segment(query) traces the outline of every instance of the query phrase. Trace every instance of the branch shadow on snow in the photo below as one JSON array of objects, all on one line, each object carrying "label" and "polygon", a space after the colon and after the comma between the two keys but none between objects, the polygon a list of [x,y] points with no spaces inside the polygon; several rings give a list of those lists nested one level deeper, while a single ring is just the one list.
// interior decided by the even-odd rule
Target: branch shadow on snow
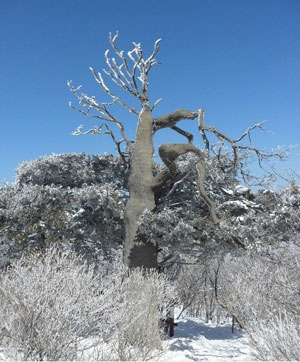
[{"label": "branch shadow on snow", "polygon": [[236,329],[234,333],[232,333],[231,326],[227,325],[221,326],[208,325],[191,320],[185,320],[183,321],[179,321],[177,326],[175,330],[175,337],[180,338],[197,339],[201,336],[205,337],[208,340],[216,340],[235,339],[242,338],[244,334],[240,331]]},{"label": "branch shadow on snow", "polygon": [[233,334],[230,325],[218,326],[205,324],[198,321],[190,320],[183,320],[178,322],[178,326],[176,327],[173,341],[170,340],[169,351],[184,353],[184,358],[195,361],[201,360],[205,360],[213,358],[220,359],[224,359],[224,357],[231,359],[248,353],[242,350],[239,345],[234,345],[229,348],[230,344],[220,344],[221,340],[226,341],[241,339],[243,335],[242,331],[236,330]]}]

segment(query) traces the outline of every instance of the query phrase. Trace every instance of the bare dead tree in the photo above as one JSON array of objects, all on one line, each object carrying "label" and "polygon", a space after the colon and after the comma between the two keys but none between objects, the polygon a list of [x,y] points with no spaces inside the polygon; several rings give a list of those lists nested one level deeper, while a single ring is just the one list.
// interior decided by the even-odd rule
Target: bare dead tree
[{"label": "bare dead tree", "polygon": [[[220,159],[224,145],[229,144],[233,155],[229,167],[234,170],[240,170],[242,175],[244,171],[239,156],[241,152],[247,152],[255,154],[259,163],[271,157],[283,158],[283,154],[279,152],[266,153],[256,148],[252,145],[250,133],[255,129],[263,129],[261,122],[249,128],[237,139],[232,139],[216,128],[204,123],[204,109],[193,111],[181,109],[157,118],[153,117],[152,112],[161,100],[157,99],[151,106],[148,94],[148,77],[150,70],[159,63],[155,58],[159,50],[160,38],[155,42],[153,50],[149,57],[145,59],[140,43],[133,43],[133,49],[125,54],[123,50],[119,50],[116,44],[118,32],[114,35],[109,34],[109,42],[116,57],[110,57],[110,51],[106,49],[105,56],[107,68],[102,71],[113,83],[139,102],[140,106],[139,110],[130,105],[112,91],[112,87],[107,86],[102,73],[90,68],[93,75],[101,90],[109,96],[112,101],[98,103],[95,98],[79,92],[81,87],[74,87],[71,82],[67,82],[71,91],[77,98],[81,107],[77,108],[70,104],[73,109],[88,117],[94,118],[100,121],[101,125],[84,132],[81,126],[73,133],[77,135],[92,133],[109,134],[116,146],[118,152],[124,161],[130,164],[130,171],[129,182],[130,196],[126,206],[125,215],[125,232],[123,262],[131,267],[141,266],[148,268],[156,268],[158,247],[148,239],[137,234],[139,217],[146,210],[154,211],[156,204],[156,196],[164,186],[174,178],[177,168],[176,161],[178,157],[190,152],[196,154],[199,160],[196,166],[199,175],[198,182],[200,194],[209,206],[212,221],[216,224],[221,221],[216,214],[214,202],[208,196],[204,188],[205,175],[204,152],[210,152],[210,145],[207,133],[214,134],[220,141],[217,153]],[[159,147],[159,154],[166,167],[160,174],[154,176],[152,171],[154,150],[153,143],[154,134],[164,128],[169,128],[187,138],[187,143],[181,144],[164,144]],[[136,115],[138,119],[136,135],[133,143],[126,134],[124,124],[111,113],[110,107],[118,103],[129,112]],[[197,120],[199,130],[205,146],[205,151],[193,145],[193,135],[178,127],[177,123],[182,120]],[[120,132],[121,137],[118,141],[109,124],[113,124],[117,126]],[[240,142],[249,136],[250,144],[246,146]],[[121,144],[125,144],[125,150],[122,149]]]}]

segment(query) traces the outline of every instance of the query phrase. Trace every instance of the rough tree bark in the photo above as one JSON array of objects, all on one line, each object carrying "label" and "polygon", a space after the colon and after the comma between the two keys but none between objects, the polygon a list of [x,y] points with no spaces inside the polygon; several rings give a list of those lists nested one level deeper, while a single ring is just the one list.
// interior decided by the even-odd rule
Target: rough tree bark
[{"label": "rough tree bark", "polygon": [[132,267],[142,266],[148,268],[157,268],[157,245],[153,244],[150,240],[144,240],[141,236],[137,238],[138,221],[141,214],[147,209],[152,211],[155,207],[154,190],[154,177],[152,172],[153,156],[154,149],[152,140],[153,136],[153,120],[151,112],[148,106],[144,106],[140,114],[137,128],[136,137],[131,159],[131,170],[129,178],[129,183],[130,197],[127,203],[125,211],[125,235],[123,257],[124,263]]}]

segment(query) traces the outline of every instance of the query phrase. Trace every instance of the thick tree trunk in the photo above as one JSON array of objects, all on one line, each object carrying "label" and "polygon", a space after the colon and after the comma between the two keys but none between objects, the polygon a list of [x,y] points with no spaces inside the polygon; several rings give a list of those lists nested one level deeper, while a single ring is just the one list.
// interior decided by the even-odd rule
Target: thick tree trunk
[{"label": "thick tree trunk", "polygon": [[[180,119],[193,119],[197,117],[198,113],[184,110],[178,110],[166,116],[154,119],[148,106],[144,105],[139,117],[135,142],[131,158],[131,171],[129,179],[129,185],[130,197],[125,210],[125,237],[123,253],[123,262],[131,268],[137,267],[152,268],[158,268],[157,259],[158,248],[156,244],[151,242],[146,236],[138,235],[138,223],[140,215],[147,209],[151,211],[155,208],[155,193],[166,181],[170,176],[174,176],[176,172],[176,162],[177,157],[189,152],[193,152],[199,156],[199,161],[197,165],[197,169],[199,174],[199,188],[201,195],[209,205],[212,219],[215,224],[220,222],[215,213],[215,205],[209,198],[206,193],[203,185],[205,178],[205,169],[201,161],[202,155],[202,151],[192,144],[192,135],[175,126]],[[168,170],[163,172],[155,178],[152,171],[153,155],[154,150],[153,145],[153,133],[158,130],[167,127],[171,127],[176,131],[188,138],[189,144],[180,144],[162,145],[159,149],[159,153]]]},{"label": "thick tree trunk", "polygon": [[146,106],[144,106],[139,116],[136,137],[132,155],[131,168],[131,173],[129,179],[130,198],[126,206],[125,213],[125,238],[123,256],[123,260],[125,264],[132,268],[136,267],[153,268],[157,268],[157,245],[152,243],[151,240],[146,240],[137,234],[138,225],[137,225],[139,217],[146,209],[153,210],[155,206],[154,191],[154,179],[152,171],[153,153],[154,151],[152,137],[153,139],[153,120],[150,109]]}]

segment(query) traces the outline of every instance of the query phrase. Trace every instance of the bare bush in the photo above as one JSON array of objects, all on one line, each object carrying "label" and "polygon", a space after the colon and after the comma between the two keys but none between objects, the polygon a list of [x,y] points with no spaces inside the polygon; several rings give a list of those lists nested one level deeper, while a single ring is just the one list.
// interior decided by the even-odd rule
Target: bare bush
[{"label": "bare bush", "polygon": [[201,313],[203,306],[203,283],[202,279],[203,267],[200,265],[187,265],[182,269],[176,284],[177,291],[181,307],[181,311],[178,318],[185,312],[192,317],[198,317]]},{"label": "bare bush", "polygon": [[113,352],[105,355],[105,359],[126,359],[131,358],[139,359],[148,357],[161,348],[160,340],[159,319],[166,313],[174,294],[166,279],[153,272],[145,274],[140,270],[131,271],[121,266],[115,266],[114,270],[100,276],[94,274],[93,266],[89,266],[79,257],[68,251],[59,251],[55,248],[50,248],[44,255],[36,254],[24,257],[12,263],[9,269],[1,274],[0,281],[0,342],[5,348],[6,357],[27,360],[74,360],[84,358],[85,349],[95,347],[100,351],[101,347],[109,345],[113,348]]},{"label": "bare bush", "polygon": [[63,360],[77,358],[80,340],[88,337],[95,327],[99,327],[101,321],[111,322],[109,318],[112,306],[109,300],[112,289],[105,290],[100,280],[94,277],[92,268],[87,266],[79,257],[75,257],[69,252],[60,252],[52,247],[45,255],[34,255],[23,257],[18,261],[14,262],[9,270],[1,276],[0,293],[0,306],[2,341],[9,355],[19,353],[17,358],[37,360]]},{"label": "bare bush", "polygon": [[219,267],[219,258],[214,258],[207,260],[201,264],[186,265],[182,271],[176,283],[177,292],[178,294],[181,307],[181,311],[178,317],[180,317],[182,313],[192,317],[200,317],[204,318],[206,323],[214,321],[220,323],[228,319],[228,314],[218,303],[216,299],[216,289],[218,285]]},{"label": "bare bush", "polygon": [[144,272],[139,269],[134,269],[122,285],[122,294],[123,298],[122,303],[121,327],[116,332],[116,336],[113,340],[112,347],[120,360],[136,360],[140,359],[145,360],[150,359],[161,354],[162,350],[161,338],[162,330],[161,320],[166,319],[170,307],[176,302],[176,298],[174,289],[166,280],[165,276],[154,271]]},{"label": "bare bush", "polygon": [[244,329],[259,358],[263,360],[300,360],[300,292],[299,281],[300,277],[299,256],[299,246],[286,244],[283,250],[275,249],[268,258],[246,254],[242,257],[236,258],[229,257],[225,259],[219,279],[218,301],[231,313],[235,316]]}]

